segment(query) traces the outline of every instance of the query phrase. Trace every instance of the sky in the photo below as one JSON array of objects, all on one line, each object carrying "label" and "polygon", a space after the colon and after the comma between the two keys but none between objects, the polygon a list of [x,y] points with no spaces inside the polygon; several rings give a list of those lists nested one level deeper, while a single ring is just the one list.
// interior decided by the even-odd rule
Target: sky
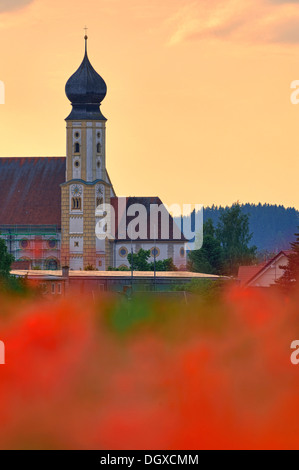
[{"label": "sky", "polygon": [[299,1],[265,0],[57,0],[0,0],[0,79],[5,85],[5,104],[0,106],[1,137],[0,142],[0,157],[19,156],[65,156],[65,120],[71,109],[64,91],[65,83],[80,65],[84,52],[84,25],[88,27],[88,51],[91,62],[107,83],[108,93],[100,108],[107,119],[107,138],[106,159],[108,171],[118,196],[159,196],[165,203],[223,205],[241,202],[281,204],[299,209],[298,175],[299,171],[299,106],[291,103],[291,83],[299,78]]}]

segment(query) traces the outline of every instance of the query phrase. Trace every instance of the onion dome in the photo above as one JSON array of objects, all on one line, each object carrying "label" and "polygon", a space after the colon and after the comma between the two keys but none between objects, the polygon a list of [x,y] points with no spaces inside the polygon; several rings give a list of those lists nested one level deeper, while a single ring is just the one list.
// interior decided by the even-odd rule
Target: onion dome
[{"label": "onion dome", "polygon": [[65,121],[72,120],[106,120],[100,110],[100,105],[107,93],[107,87],[105,82],[101,76],[97,73],[90,63],[87,53],[87,36],[85,36],[85,54],[82,63],[76,72],[68,80],[65,87],[66,96],[71,101],[72,107],[72,111]]}]

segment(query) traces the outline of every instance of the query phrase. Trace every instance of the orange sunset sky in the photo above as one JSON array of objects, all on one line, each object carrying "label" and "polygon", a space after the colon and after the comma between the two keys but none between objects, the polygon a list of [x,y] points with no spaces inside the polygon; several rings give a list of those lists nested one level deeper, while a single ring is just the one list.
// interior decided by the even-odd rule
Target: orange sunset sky
[{"label": "orange sunset sky", "polygon": [[71,108],[64,92],[65,82],[81,63],[84,50],[84,25],[88,26],[88,48],[90,61],[107,83],[108,93],[100,109],[107,118],[107,167],[118,196],[140,196],[159,195],[165,203],[230,204],[235,201],[276,203],[299,208],[298,174],[299,134],[299,105],[290,104],[291,82],[299,79],[299,1],[263,0],[0,0],[1,76],[6,88],[6,104],[0,106],[1,137],[0,156],[65,156],[65,119]]}]

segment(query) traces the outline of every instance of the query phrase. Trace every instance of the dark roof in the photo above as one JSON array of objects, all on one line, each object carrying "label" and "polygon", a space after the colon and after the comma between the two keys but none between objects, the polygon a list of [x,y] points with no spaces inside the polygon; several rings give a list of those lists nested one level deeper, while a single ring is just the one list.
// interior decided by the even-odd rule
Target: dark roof
[{"label": "dark roof", "polygon": [[10,224],[39,225],[47,225],[52,224],[61,225],[61,193],[60,184],[65,181],[66,157],[22,157],[20,158],[0,158],[0,225]]},{"label": "dark roof", "polygon": [[101,76],[97,73],[90,63],[87,53],[87,36],[85,39],[85,54],[82,63],[75,73],[70,77],[66,84],[65,91],[68,98],[71,101],[73,108],[66,120],[107,120],[102,114],[99,107],[106,95],[107,91],[107,87],[105,82]]},{"label": "dark roof", "polygon": [[[144,206],[146,210],[147,216],[147,238],[145,239],[141,238],[133,241],[146,241],[155,239],[151,235],[150,228],[150,206],[155,204],[159,206],[164,205],[160,198],[155,196],[155,197],[126,197],[126,213],[128,213],[128,208],[134,204],[140,204]],[[165,239],[161,229],[162,229],[161,218],[159,214],[158,221],[158,225],[155,238],[158,241],[186,241],[182,233],[180,232],[181,238],[173,238],[173,229],[174,221],[171,215],[169,215],[169,238]],[[126,233],[125,239],[121,234],[118,233],[118,222],[119,218],[118,211],[118,197],[111,197],[111,205],[114,207],[116,223],[115,224],[116,240],[122,240],[131,241],[130,234]],[[138,212],[136,213],[134,212],[135,215],[131,216],[127,216],[126,221],[126,225],[127,225],[138,216]],[[123,220],[124,215],[121,215],[120,220]]]}]

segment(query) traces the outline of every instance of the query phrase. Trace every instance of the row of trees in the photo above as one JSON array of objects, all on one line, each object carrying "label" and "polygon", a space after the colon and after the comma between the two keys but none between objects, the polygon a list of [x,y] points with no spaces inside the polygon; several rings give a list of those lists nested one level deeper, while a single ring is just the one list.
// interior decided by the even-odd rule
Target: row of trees
[{"label": "row of trees", "polygon": [[[288,249],[290,241],[295,241],[294,234],[298,225],[299,212],[294,208],[286,208],[282,205],[260,204],[250,204],[240,204],[242,213],[249,216],[249,232],[253,233],[252,242],[257,248],[259,252],[267,251],[271,253],[286,249]],[[204,222],[211,218],[215,227],[217,226],[222,210],[230,210],[230,207],[213,206],[204,208]]]},{"label": "row of trees", "polygon": [[[163,260],[149,261],[151,254],[150,250],[139,249],[138,253],[128,254],[127,258],[130,266],[129,268],[118,268],[117,270],[122,271],[127,271],[131,270],[138,271],[173,271],[177,270],[177,269],[173,262],[172,258],[167,259]],[[117,269],[111,267],[107,270],[115,270]]]},{"label": "row of trees", "polygon": [[173,262],[172,258],[167,259],[163,260],[159,260],[148,262],[151,255],[150,250],[140,249],[138,253],[132,253],[128,254],[128,259],[130,266],[130,270],[132,269],[138,271],[173,271],[177,269]]}]

